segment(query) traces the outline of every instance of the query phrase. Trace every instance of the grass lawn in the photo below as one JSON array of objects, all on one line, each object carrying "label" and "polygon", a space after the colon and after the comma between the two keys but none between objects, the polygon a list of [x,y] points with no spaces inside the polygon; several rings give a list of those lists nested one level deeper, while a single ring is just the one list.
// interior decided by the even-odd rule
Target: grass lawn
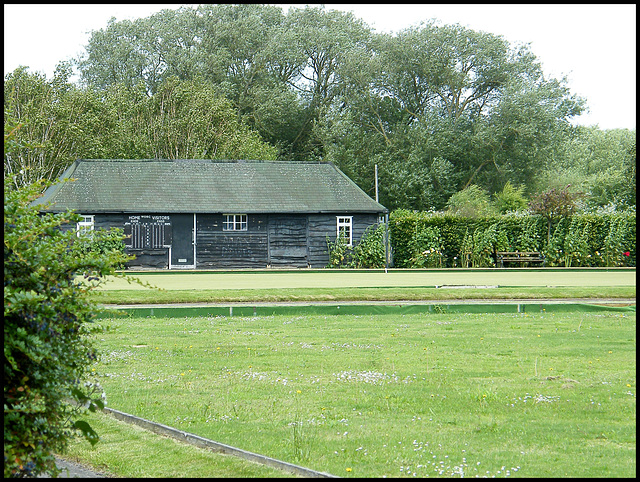
[{"label": "grass lawn", "polygon": [[[561,313],[507,314],[414,314],[410,315],[123,318],[99,320],[108,329],[96,337],[103,356],[94,368],[110,407],[256,453],[343,477],[419,476],[636,477],[636,312]],[[77,441],[68,455],[99,464],[106,449]],[[122,452],[120,464],[107,463],[118,476],[132,473],[121,465],[141,465],[137,458]],[[149,445],[147,466],[165,449]],[[119,443],[130,448],[128,436]],[[173,465],[183,463],[178,455]]]},{"label": "grass lawn", "polygon": [[83,464],[90,460],[91,466],[113,477],[156,478],[199,478],[208,477],[215,478],[228,477],[257,478],[294,477],[282,471],[238,458],[215,453],[209,450],[178,442],[171,438],[159,436],[136,426],[117,420],[110,416],[102,413],[96,413],[86,417],[92,426],[100,435],[100,444],[96,449],[92,449],[87,442],[74,441],[72,451],[64,458]]}]

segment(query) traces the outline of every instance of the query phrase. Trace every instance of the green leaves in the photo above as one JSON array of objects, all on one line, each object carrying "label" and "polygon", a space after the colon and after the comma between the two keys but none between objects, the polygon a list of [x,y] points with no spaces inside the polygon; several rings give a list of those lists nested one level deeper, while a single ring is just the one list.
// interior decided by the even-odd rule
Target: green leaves
[{"label": "green leaves", "polygon": [[56,79],[48,81],[19,69],[5,81],[5,132],[12,132],[12,137],[4,141],[11,149],[5,152],[5,176],[12,174],[11,182],[19,188],[43,179],[53,181],[77,158],[111,158],[134,159],[157,158],[172,159],[185,158],[274,160],[278,149],[264,142],[258,134],[239,118],[230,101],[223,98],[212,84],[195,81],[181,81],[173,76],[157,85],[155,94],[149,97],[134,87],[128,88],[123,84],[112,85],[106,91],[99,93],[91,89],[81,89]]},{"label": "green leaves", "polygon": [[148,158],[185,159],[253,159],[270,160],[275,159],[276,150],[262,142],[259,136],[238,119],[229,101],[218,96],[211,85],[190,81],[179,81],[175,78],[171,78],[160,85],[158,92],[149,100],[148,111]]},{"label": "green leaves", "polygon": [[359,242],[353,247],[349,246],[346,237],[341,233],[334,243],[327,237],[327,242],[330,259],[328,268],[339,268],[344,267],[361,269],[378,268],[385,267],[385,224],[368,226]]},{"label": "green leaves", "polygon": [[99,442],[100,438],[99,436],[86,421],[79,420],[74,422],[73,427],[79,430],[85,438],[86,440],[90,442],[93,447]]},{"label": "green leaves", "polygon": [[570,122],[586,108],[586,100],[571,93],[566,79],[545,78],[541,64],[528,45],[514,45],[498,35],[432,21],[392,34],[378,34],[353,15],[319,6],[292,7],[285,13],[279,6],[254,4],[221,4],[169,9],[136,21],[111,19],[105,28],[92,32],[84,56],[77,63],[84,87],[70,85],[71,63],[61,62],[53,81],[19,68],[5,79],[5,124],[15,122],[20,147],[5,156],[5,174],[14,173],[17,187],[42,178],[53,180],[77,158],[177,158],[319,160],[332,161],[372,196],[374,165],[379,166],[379,200],[390,209],[442,210],[453,194],[473,185],[495,195],[501,212],[522,208],[521,192],[505,192],[506,186],[525,186],[528,195],[571,183],[589,196],[585,201],[588,208],[624,209],[635,206],[635,131],[574,128]]},{"label": "green leaves", "polygon": [[463,217],[458,215],[400,210],[396,210],[390,214],[390,235],[394,266],[398,268],[439,267],[495,267],[494,251],[537,251],[545,253],[546,266],[636,266],[635,213],[576,214],[561,218],[554,223],[553,236],[546,242],[547,220],[541,216],[521,213],[511,213],[507,215]]},{"label": "green leaves", "polygon": [[554,188],[571,183],[577,189],[586,193],[585,204],[590,208],[603,208],[623,210],[636,204],[635,193],[636,138],[635,131],[625,129],[601,130],[595,127],[578,127],[570,138],[540,177],[541,184],[547,183]]},{"label": "green leaves", "polygon": [[[97,230],[90,241],[77,237],[73,227],[79,216],[72,213],[42,214],[29,203],[42,191],[43,181],[16,190],[14,174],[5,176],[4,233],[4,388],[5,477],[34,476],[43,472],[56,475],[53,453],[63,451],[74,430],[80,431],[93,445],[99,438],[86,422],[71,422],[69,418],[84,407],[93,410],[104,407],[102,390],[95,384],[81,384],[89,375],[88,366],[96,360],[96,352],[88,336],[89,326],[100,309],[87,299],[88,292],[103,283],[107,275],[115,274],[115,267],[131,259],[120,250],[111,248],[122,239],[122,234]],[[12,155],[19,144],[5,142],[5,151]],[[91,283],[77,282],[86,278],[95,281]],[[5,140],[14,134],[5,130]]]},{"label": "green leaves", "polygon": [[466,188],[452,195],[447,204],[447,210],[451,213],[466,217],[474,217],[491,215],[495,212],[489,196],[488,192],[476,185],[471,185]]},{"label": "green leaves", "polygon": [[505,214],[509,212],[517,212],[526,210],[528,206],[528,202],[525,196],[525,186],[523,185],[515,188],[508,180],[501,192],[498,192],[493,195],[493,201],[496,208],[500,214]]}]

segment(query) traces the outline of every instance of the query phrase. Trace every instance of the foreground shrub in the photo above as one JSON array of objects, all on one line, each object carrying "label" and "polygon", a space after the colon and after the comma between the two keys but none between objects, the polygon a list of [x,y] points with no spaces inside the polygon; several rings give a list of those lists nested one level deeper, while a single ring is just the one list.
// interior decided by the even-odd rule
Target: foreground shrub
[{"label": "foreground shrub", "polygon": [[114,267],[131,259],[116,248],[97,251],[88,247],[88,242],[105,247],[114,245],[114,234],[103,231],[95,231],[90,238],[78,237],[74,230],[62,230],[61,225],[80,221],[80,216],[70,213],[41,215],[29,203],[40,195],[45,184],[40,182],[12,191],[13,181],[9,175],[5,180],[4,235],[4,477],[23,477],[46,473],[56,476],[58,472],[53,454],[63,451],[71,437],[81,433],[93,444],[99,438],[87,423],[76,418],[83,407],[93,410],[104,406],[100,386],[88,380],[87,366],[96,360],[96,351],[87,335],[91,333],[91,322],[100,309],[87,299],[88,292],[101,284],[106,275],[116,275]]}]

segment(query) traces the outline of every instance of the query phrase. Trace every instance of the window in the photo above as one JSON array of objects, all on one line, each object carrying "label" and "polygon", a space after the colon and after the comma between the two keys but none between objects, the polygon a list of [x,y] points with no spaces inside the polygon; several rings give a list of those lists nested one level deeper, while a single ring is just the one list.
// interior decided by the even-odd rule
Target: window
[{"label": "window", "polygon": [[85,235],[91,235],[91,233],[94,229],[94,225],[95,223],[93,215],[82,215],[82,220],[76,224],[76,228],[78,237]]},{"label": "window", "polygon": [[352,216],[344,217],[339,216],[337,219],[337,238],[343,236],[347,242],[348,246],[352,246]]},{"label": "window", "polygon": [[223,231],[247,231],[247,214],[225,214],[224,217],[223,227]]}]

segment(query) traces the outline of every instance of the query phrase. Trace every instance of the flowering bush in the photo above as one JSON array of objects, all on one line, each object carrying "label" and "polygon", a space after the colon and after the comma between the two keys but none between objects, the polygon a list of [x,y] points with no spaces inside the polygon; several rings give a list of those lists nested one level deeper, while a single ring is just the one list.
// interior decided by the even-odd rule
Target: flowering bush
[{"label": "flowering bush", "polygon": [[386,228],[384,224],[380,224],[377,226],[369,226],[365,231],[359,243],[353,248],[352,255],[352,266],[355,268],[380,268],[385,267],[385,234]]},{"label": "flowering bush", "polygon": [[329,261],[328,268],[338,268],[349,263],[350,259],[350,254],[351,248],[348,243],[346,236],[341,233],[337,238],[335,242],[332,242],[327,236],[327,243],[329,255]]},{"label": "flowering bush", "polygon": [[[390,214],[390,239],[394,261],[394,267],[403,268],[434,266],[451,267],[487,267],[495,265],[492,257],[493,251],[539,251],[545,255],[546,266],[636,266],[635,257],[636,238],[635,233],[635,212],[558,215],[553,218],[551,236],[547,239],[548,222],[540,215],[511,214],[493,217],[469,218],[444,214],[396,210]],[[434,229],[438,234],[438,241],[433,241]]]},{"label": "flowering bush", "polygon": [[443,267],[443,257],[442,252],[433,247],[416,254],[412,259],[412,267],[418,268],[431,267],[439,268]]},{"label": "flowering bush", "polygon": [[439,230],[437,227],[424,226],[418,223],[413,237],[410,242],[410,249],[413,254],[411,261],[410,267],[414,268],[433,267],[443,267],[442,243]]}]

